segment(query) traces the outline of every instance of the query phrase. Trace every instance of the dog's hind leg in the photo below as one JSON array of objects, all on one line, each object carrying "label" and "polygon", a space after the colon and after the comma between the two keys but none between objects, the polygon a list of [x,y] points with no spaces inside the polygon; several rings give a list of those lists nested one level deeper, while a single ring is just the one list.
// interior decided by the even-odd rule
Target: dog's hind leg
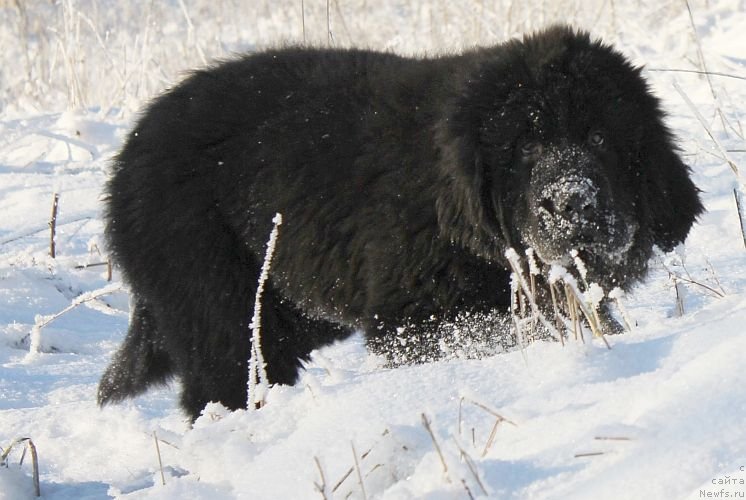
[{"label": "dog's hind leg", "polygon": [[145,392],[151,385],[166,384],[172,375],[172,363],[167,353],[159,346],[156,321],[143,300],[136,297],[133,302],[133,311],[131,316],[129,330],[126,337],[100,381],[98,389],[98,404],[102,406],[111,403],[118,402]]}]

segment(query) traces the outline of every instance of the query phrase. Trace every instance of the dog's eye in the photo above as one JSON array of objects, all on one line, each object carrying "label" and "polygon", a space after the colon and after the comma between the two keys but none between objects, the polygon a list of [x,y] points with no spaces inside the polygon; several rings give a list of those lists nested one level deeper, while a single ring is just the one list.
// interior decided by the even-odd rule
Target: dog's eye
[{"label": "dog's eye", "polygon": [[524,157],[532,157],[537,156],[541,153],[542,149],[542,145],[538,142],[525,142],[521,147],[521,152]]},{"label": "dog's eye", "polygon": [[589,137],[589,141],[591,145],[596,147],[601,146],[604,142],[604,135],[599,131],[594,131],[590,133]]}]

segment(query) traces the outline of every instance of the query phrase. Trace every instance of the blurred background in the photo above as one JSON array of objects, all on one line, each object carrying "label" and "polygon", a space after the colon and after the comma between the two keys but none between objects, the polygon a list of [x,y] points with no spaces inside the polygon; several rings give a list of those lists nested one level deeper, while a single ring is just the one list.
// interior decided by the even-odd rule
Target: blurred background
[{"label": "blurred background", "polygon": [[[133,1],[99,0],[0,0],[0,112],[7,116],[92,107],[105,114],[125,115],[139,108],[144,101],[182,77],[185,71],[238,52],[271,46],[302,43],[325,46],[357,46],[394,51],[401,54],[422,55],[457,50],[467,46],[494,44],[555,22],[571,23],[617,45],[637,63],[667,68],[667,61],[686,61],[688,69],[703,70],[702,51],[710,58],[697,33],[715,31],[719,22],[734,22],[734,16],[728,15],[721,21],[719,14],[746,11],[746,2],[735,0],[666,0],[659,2],[604,0],[459,0],[156,0]],[[746,42],[726,40],[726,45],[742,44],[746,55]],[[644,47],[658,48],[647,54]],[[744,61],[732,61],[732,67]]]}]

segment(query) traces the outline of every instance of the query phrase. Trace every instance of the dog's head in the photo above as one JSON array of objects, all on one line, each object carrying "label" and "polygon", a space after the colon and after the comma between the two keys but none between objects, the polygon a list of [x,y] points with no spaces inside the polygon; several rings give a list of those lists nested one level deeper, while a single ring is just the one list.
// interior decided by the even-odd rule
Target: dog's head
[{"label": "dog's head", "polygon": [[438,197],[438,213],[442,234],[486,258],[498,260],[507,246],[519,248],[533,247],[543,264],[568,263],[572,249],[578,252],[588,268],[589,278],[604,285],[627,287],[643,275],[654,244],[668,250],[684,240],[702,207],[699,196],[662,120],[663,114],[639,72],[618,52],[566,27],[557,27],[495,48],[478,51],[472,55],[473,69],[465,76],[437,132],[441,151],[440,170],[444,188]]}]

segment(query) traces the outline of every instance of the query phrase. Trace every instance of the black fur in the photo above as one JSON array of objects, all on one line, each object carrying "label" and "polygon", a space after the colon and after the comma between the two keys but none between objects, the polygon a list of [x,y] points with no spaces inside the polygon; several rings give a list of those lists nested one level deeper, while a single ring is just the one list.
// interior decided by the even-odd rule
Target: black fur
[{"label": "black fur", "polygon": [[245,407],[251,318],[257,279],[275,212],[283,215],[276,252],[263,299],[262,344],[270,382],[292,384],[309,352],[362,328],[371,344],[393,343],[399,326],[418,325],[431,329],[460,315],[507,311],[510,295],[504,252],[509,245],[521,252],[531,244],[545,265],[563,261],[571,248],[579,249],[593,279],[606,288],[628,287],[643,276],[654,244],[669,249],[684,239],[702,208],[697,191],[675,149],[658,103],[635,68],[610,47],[565,27],[555,27],[520,40],[451,56],[417,59],[363,50],[288,48],[252,54],[196,73],[151,103],[114,162],[106,204],[106,233],[111,250],[134,294],[134,311],[128,336],[100,383],[99,403],[123,400],[177,375],[183,383],[182,406],[194,419],[209,400],[234,408]]}]

